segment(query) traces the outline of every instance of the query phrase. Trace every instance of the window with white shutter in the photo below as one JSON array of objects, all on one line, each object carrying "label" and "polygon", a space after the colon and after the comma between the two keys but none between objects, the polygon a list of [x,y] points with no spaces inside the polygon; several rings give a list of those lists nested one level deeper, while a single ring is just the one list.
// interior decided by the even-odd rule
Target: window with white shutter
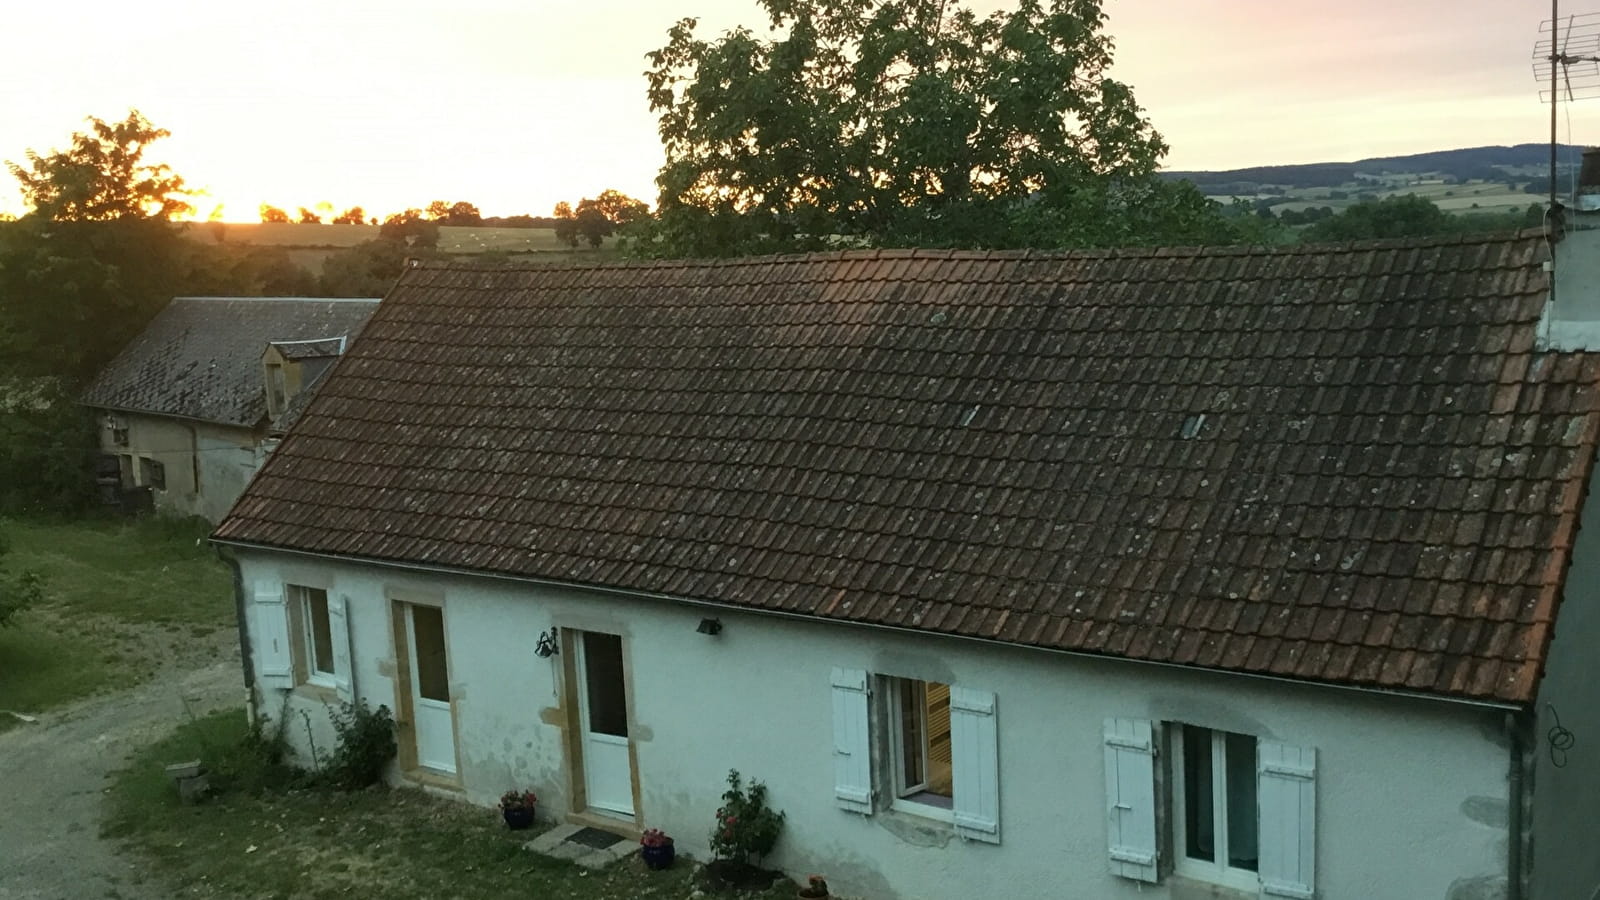
[{"label": "window with white shutter", "polygon": [[1260,741],[1258,748],[1258,788],[1260,848],[1259,867],[1261,892],[1264,897],[1284,897],[1308,900],[1314,897],[1315,803],[1316,752],[1314,748],[1302,748],[1270,741]]},{"label": "window with white shutter", "polygon": [[1138,719],[1107,719],[1104,728],[1108,853],[1111,871],[1117,876],[1154,883],[1158,878],[1158,864],[1154,759],[1156,751],[1151,721]]},{"label": "window with white shutter", "polygon": [[869,724],[869,680],[865,670],[834,668],[832,672],[832,691],[835,774],[835,796],[840,808],[869,816],[873,810],[871,751]]},{"label": "window with white shutter", "polygon": [[1000,842],[999,821],[998,756],[995,697],[992,693],[951,685],[949,689],[949,729],[953,776],[952,780],[954,823],[957,834],[966,839],[994,843]]},{"label": "window with white shutter", "polygon": [[264,689],[291,689],[294,684],[288,613],[282,586],[275,582],[262,580],[254,583],[252,594],[252,625],[251,644],[257,658],[257,681]]}]

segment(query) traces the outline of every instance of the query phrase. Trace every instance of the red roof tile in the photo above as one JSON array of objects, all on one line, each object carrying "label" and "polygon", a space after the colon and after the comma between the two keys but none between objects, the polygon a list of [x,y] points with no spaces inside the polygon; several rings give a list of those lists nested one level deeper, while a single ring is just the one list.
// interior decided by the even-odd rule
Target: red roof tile
[{"label": "red roof tile", "polygon": [[1542,238],[1524,235],[1333,247],[1065,253],[852,252],[729,261],[490,269],[432,263],[408,269],[301,420],[218,530],[219,540],[579,583],[1061,649],[1478,699],[1528,703],[1536,689],[1600,426],[1600,356],[1534,352],[1534,329],[1547,289]]}]

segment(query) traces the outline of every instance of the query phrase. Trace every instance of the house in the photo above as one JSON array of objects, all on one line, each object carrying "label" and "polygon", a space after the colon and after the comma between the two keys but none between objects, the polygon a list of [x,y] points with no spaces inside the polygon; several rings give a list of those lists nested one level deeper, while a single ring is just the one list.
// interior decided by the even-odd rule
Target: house
[{"label": "house", "polygon": [[176,297],[99,375],[80,398],[95,413],[101,453],[115,461],[111,488],[148,490],[157,509],[219,521],[250,480],[273,443],[313,394],[316,385],[377,306],[377,299]]},{"label": "house", "polygon": [[[788,822],[771,864],[867,898],[1585,898],[1600,880],[1592,811],[1600,800],[1600,714],[1589,664],[1600,621],[1600,534],[1589,486],[1600,427],[1600,354],[1586,352],[1585,321],[1600,320],[1600,281],[1548,275],[1552,235],[1528,233],[1319,247],[1047,253],[857,251],[725,261],[494,269],[412,263],[297,425],[213,535],[236,566],[254,715],[292,718],[298,752],[333,743],[320,709],[340,699],[389,705],[400,723],[396,780],[485,805],[513,786],[538,790],[542,816],[630,831],[659,826],[700,857],[728,769],[765,781]],[[1600,234],[1574,226],[1556,247],[1558,269],[1596,258]]]}]

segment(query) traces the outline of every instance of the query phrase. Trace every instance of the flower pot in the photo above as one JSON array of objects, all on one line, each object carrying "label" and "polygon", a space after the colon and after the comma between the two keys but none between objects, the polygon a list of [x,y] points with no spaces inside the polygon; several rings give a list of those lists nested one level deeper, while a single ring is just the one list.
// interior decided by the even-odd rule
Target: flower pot
[{"label": "flower pot", "polygon": [[520,807],[516,808],[502,808],[503,817],[508,828],[515,830],[521,830],[529,828],[533,825],[535,817],[535,809],[531,807]]},{"label": "flower pot", "polygon": [[661,870],[671,867],[675,857],[675,849],[672,843],[655,846],[641,846],[640,855],[647,867],[653,870]]}]

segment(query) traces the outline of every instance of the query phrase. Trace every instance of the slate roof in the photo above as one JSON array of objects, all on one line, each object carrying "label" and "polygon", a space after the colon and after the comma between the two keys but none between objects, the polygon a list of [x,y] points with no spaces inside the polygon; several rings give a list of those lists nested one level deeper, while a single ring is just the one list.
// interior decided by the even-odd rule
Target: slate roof
[{"label": "slate roof", "polygon": [[376,299],[249,298],[185,297],[174,299],[97,377],[80,399],[91,407],[169,415],[252,428],[267,414],[260,357],[269,342],[355,336],[378,304]]},{"label": "slate roof", "polygon": [[1536,352],[1534,328],[1547,292],[1542,235],[1525,234],[1333,247],[1042,253],[860,252],[726,261],[495,269],[428,263],[407,270],[302,418],[215,533],[225,541],[601,586],[1125,658],[1505,702],[1530,702],[1536,691],[1600,428],[1600,355]]}]

